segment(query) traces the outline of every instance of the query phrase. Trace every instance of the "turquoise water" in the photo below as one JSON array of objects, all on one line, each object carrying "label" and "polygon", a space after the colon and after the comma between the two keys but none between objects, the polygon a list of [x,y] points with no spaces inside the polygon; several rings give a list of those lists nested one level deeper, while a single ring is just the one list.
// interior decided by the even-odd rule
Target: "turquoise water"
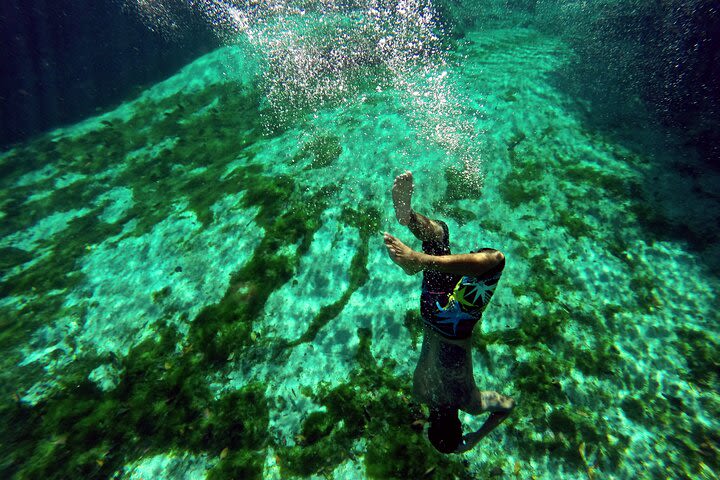
[{"label": "turquoise water", "polygon": [[[663,127],[638,98],[622,98],[625,117],[616,125],[601,122],[607,105],[576,96],[578,50],[568,36],[491,15],[451,34],[431,8],[411,2],[391,6],[367,3],[350,10],[329,4],[315,10],[279,5],[274,9],[209,11],[227,44],[113,109],[15,146],[2,154],[1,399],[3,476],[10,478],[125,478],[129,479],[276,478],[718,478],[718,306],[718,173],[707,168],[680,132]],[[419,249],[409,232],[396,223],[390,193],[393,177],[407,169],[415,176],[414,208],[449,225],[453,250],[461,253],[490,245],[506,253],[506,272],[472,340],[477,386],[514,396],[518,404],[511,417],[476,448],[463,455],[439,455],[422,435],[427,410],[412,398],[412,378],[422,336],[418,304],[420,276],[406,276],[385,254],[381,232],[389,231]],[[484,419],[460,414],[467,431]]]}]

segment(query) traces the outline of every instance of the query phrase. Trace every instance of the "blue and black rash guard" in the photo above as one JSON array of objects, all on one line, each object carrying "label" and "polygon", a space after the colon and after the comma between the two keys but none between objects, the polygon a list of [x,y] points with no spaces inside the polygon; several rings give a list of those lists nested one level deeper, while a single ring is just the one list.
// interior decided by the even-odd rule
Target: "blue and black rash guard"
[{"label": "blue and black rash guard", "polygon": [[[494,292],[505,265],[503,260],[501,264],[479,277],[464,276],[427,270],[423,274],[421,301],[421,313],[424,323],[445,337],[451,339],[465,339],[470,337],[474,326],[480,319]],[[443,228],[445,234],[442,242],[423,242],[423,252],[432,255],[450,255],[448,228],[444,222],[439,222]],[[493,249],[483,249],[479,251],[485,251]]]},{"label": "blue and black rash guard", "polygon": [[445,337],[453,339],[464,339],[469,338],[475,325],[480,319],[495,290],[497,284],[502,274],[502,270],[489,276],[475,277],[463,276],[449,289],[433,290],[431,281],[428,289],[423,288],[421,299],[421,313],[424,322]]}]

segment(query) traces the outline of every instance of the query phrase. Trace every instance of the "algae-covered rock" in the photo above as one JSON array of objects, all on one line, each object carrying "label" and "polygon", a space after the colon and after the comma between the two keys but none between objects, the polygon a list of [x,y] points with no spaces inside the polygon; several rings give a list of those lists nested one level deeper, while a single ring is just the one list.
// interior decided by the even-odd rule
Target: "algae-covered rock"
[{"label": "algae-covered rock", "polygon": [[372,335],[369,329],[362,328],[357,331],[360,338],[357,354],[358,366],[350,375],[347,382],[330,389],[322,385],[316,392],[310,392],[315,402],[324,407],[326,411],[312,413],[306,419],[301,429],[303,443],[290,447],[278,447],[281,467],[284,475],[309,475],[313,473],[327,474],[352,455],[357,441],[363,438],[369,439],[365,456],[365,467],[369,478],[384,479],[423,478],[426,474],[433,478],[470,478],[464,465],[456,459],[438,453],[414,427],[427,416],[421,407],[412,400],[409,379],[393,375],[393,364],[378,364],[371,354]]},{"label": "algae-covered rock", "polygon": [[303,145],[298,154],[294,157],[293,161],[299,161],[309,159],[310,163],[304,169],[316,169],[326,167],[332,165],[339,157],[342,152],[342,147],[338,136],[330,134],[316,136],[310,141]]},{"label": "algae-covered rock", "polygon": [[0,277],[4,271],[32,260],[32,254],[25,250],[13,247],[4,247],[0,249]]},{"label": "algae-covered rock", "polygon": [[120,365],[121,372],[117,387],[102,393],[86,374],[63,377],[66,387],[34,407],[4,404],[0,408],[0,418],[7,434],[14,436],[13,449],[0,466],[2,478],[109,478],[125,464],[145,456],[175,449],[197,453],[218,453],[227,448],[227,453],[211,473],[212,478],[261,478],[264,457],[262,451],[267,444],[268,411],[263,386],[252,383],[215,401],[207,385],[206,373],[198,359],[200,352],[174,353],[178,335],[169,327],[159,331],[157,337],[149,339],[132,349]]},{"label": "algae-covered rock", "polygon": [[697,330],[685,327],[681,327],[676,330],[679,339],[674,343],[679,352],[683,355],[688,366],[688,370],[685,375],[691,381],[703,387],[717,387],[717,383],[720,379],[720,344],[713,338],[704,331]]},{"label": "algae-covered rock", "polygon": [[468,171],[464,171],[456,167],[452,166],[445,169],[445,177],[447,184],[445,199],[449,201],[464,199],[479,199],[482,193],[482,181],[477,172]]}]

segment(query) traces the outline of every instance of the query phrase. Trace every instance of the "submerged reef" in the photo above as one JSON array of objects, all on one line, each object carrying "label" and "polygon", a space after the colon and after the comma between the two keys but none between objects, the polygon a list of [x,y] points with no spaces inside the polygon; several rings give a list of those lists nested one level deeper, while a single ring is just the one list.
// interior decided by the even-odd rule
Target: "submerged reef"
[{"label": "submerged reef", "polygon": [[303,423],[298,446],[278,448],[283,474],[304,476],[316,473],[330,473],[334,467],[355,453],[356,442],[366,438],[365,464],[367,476],[374,479],[405,478],[472,478],[461,461],[438,453],[422,436],[426,413],[411,397],[411,388],[408,379],[401,379],[394,375],[392,361],[377,363],[370,351],[372,337],[369,330],[361,328],[357,332],[360,339],[357,354],[358,367],[352,371],[347,382],[330,389],[322,383],[317,390],[304,392],[325,409],[321,412],[310,413]]},{"label": "submerged reef", "polygon": [[179,337],[174,329],[166,326],[156,329],[158,339],[149,339],[132,349],[126,358],[119,360],[117,367],[122,371],[118,387],[103,393],[87,376],[87,372],[79,368],[61,378],[63,388],[35,406],[2,403],[0,417],[6,435],[3,441],[3,461],[0,470],[5,478],[109,478],[131,459],[176,449],[195,453],[207,452],[214,456],[226,451],[224,456],[210,472],[209,478],[261,478],[264,458],[262,451],[267,444],[268,411],[264,397],[264,388],[258,384],[252,384],[219,399],[214,399],[208,387],[201,354],[188,348],[175,352]]},{"label": "submerged reef", "polygon": [[319,135],[306,143],[303,146],[293,159],[292,162],[303,161],[309,158],[309,162],[304,169],[314,169],[327,167],[332,165],[338,158],[342,152],[342,148],[339,137],[331,134],[326,135]]},{"label": "submerged reef", "polygon": [[[7,435],[2,441],[1,476],[20,478],[108,478],[134,461],[170,451],[208,456],[208,478],[261,478],[268,448],[274,448],[281,471],[296,476],[328,471],[357,454],[356,444],[366,441],[365,466],[370,478],[467,477],[463,463],[439,456],[422,437],[424,410],[410,399],[410,384],[394,375],[392,361],[377,363],[370,352],[371,330],[360,328],[357,367],[343,385],[304,393],[326,409],[305,418],[296,445],[289,448],[268,434],[268,408],[264,385],[254,382],[218,397],[210,387],[209,373],[227,368],[234,357],[266,356],[314,339],[316,334],[345,307],[351,295],[366,283],[370,238],[380,232],[380,210],[371,202],[343,210],[338,221],[360,232],[360,245],[350,263],[349,284],[338,301],[323,308],[296,341],[272,345],[252,332],[253,322],[261,316],[268,297],[293,277],[300,257],[308,251],[323,214],[338,191],[335,185],[302,191],[289,175],[265,175],[247,147],[259,140],[258,105],[255,95],[230,84],[217,85],[193,94],[178,94],[157,102],[146,100],[134,105],[138,113],[128,120],[104,120],[99,128],[79,136],[40,141],[10,154],[3,162],[8,186],[40,165],[27,159],[58,157],[64,176],[76,175],[75,181],[35,202],[30,188],[7,188],[3,193],[3,205],[30,204],[34,209],[3,209],[9,216],[5,234],[53,214],[74,209],[80,212],[48,245],[50,254],[23,269],[34,257],[21,247],[8,250],[7,269],[18,268],[0,284],[6,296],[25,296],[27,302],[15,319],[2,334],[8,368],[22,353],[14,348],[36,328],[68,313],[60,294],[53,304],[51,292],[65,292],[83,282],[78,260],[100,243],[144,235],[173,212],[180,198],[203,227],[215,223],[214,205],[228,194],[242,193],[240,208],[255,209],[254,228],[262,229],[261,240],[250,259],[234,272],[220,301],[201,309],[193,319],[169,309],[163,321],[147,327],[153,334],[121,356],[88,352],[56,371],[56,385],[31,405],[14,394],[0,404],[0,421]],[[342,150],[337,136],[320,137],[300,149],[300,159],[309,154],[313,169],[331,165]],[[109,203],[96,200],[111,188],[132,188],[132,201],[111,221],[102,220]],[[12,367],[3,375],[17,387],[43,375],[31,367]],[[162,309],[174,291],[170,285],[149,293],[153,304]],[[108,383],[91,380],[99,364],[116,377]],[[49,178],[59,182],[60,172],[50,170]],[[397,455],[394,465],[385,461],[388,454]],[[113,175],[103,175],[107,168],[115,168]],[[172,274],[184,273],[179,265]]]},{"label": "submerged reef", "polygon": [[[480,80],[500,84],[494,99],[497,130],[486,135],[498,156],[485,186],[465,182],[457,166],[428,167],[429,159],[445,158],[425,145],[414,149],[401,114],[379,114],[397,95],[378,92],[329,121],[334,113],[269,131],[263,121],[263,100],[255,86],[221,83],[161,96],[146,95],[114,112],[66,130],[51,133],[0,156],[0,235],[0,329],[0,476],[4,478],[115,478],[154,458],[192,458],[193,469],[213,479],[366,476],[376,478],[658,477],[671,473],[680,478],[712,477],[718,469],[718,346],[711,327],[718,323],[714,285],[698,260],[659,231],[678,226],[655,209],[642,181],[649,161],[584,130],[563,108],[561,98],[544,83],[553,64],[547,52],[561,47],[536,33],[511,30],[468,38],[469,88],[476,89]],[[472,340],[478,386],[512,395],[518,407],[492,436],[466,455],[439,455],[423,437],[428,410],[412,399],[411,378],[423,327],[415,297],[420,277],[410,278],[387,259],[380,234],[393,218],[388,187],[400,160],[417,156],[417,185],[441,185],[433,191],[417,190],[418,200],[450,225],[457,252],[480,239],[504,251],[508,262],[499,289]],[[524,83],[491,72],[512,57]],[[698,247],[713,240],[689,233],[687,241]],[[462,417],[465,428],[485,419]],[[531,113],[526,124],[516,120],[519,111]],[[105,331],[91,320],[108,317]],[[120,293],[102,289],[118,281]],[[138,271],[131,283],[119,277]]]},{"label": "submerged reef", "polygon": [[[267,445],[267,411],[261,387],[253,384],[214,400],[207,381],[208,367],[221,367],[236,352],[251,344],[252,321],[259,315],[268,296],[291,277],[298,258],[309,247],[320,216],[335,190],[332,186],[308,194],[300,192],[288,176],[262,176],[262,168],[249,162],[253,154],[244,148],[260,139],[257,97],[233,84],[218,84],[193,94],[177,94],[157,102],[145,100],[135,105],[136,114],[128,120],[104,120],[100,129],[75,137],[38,141],[3,158],[4,183],[8,186],[54,156],[63,176],[77,174],[78,180],[37,201],[30,198],[30,188],[5,188],[1,198],[8,221],[3,223],[5,234],[57,212],[85,209],[86,214],[76,218],[49,243],[49,253],[37,259],[24,250],[13,247],[7,269],[34,261],[31,266],[1,280],[3,296],[25,296],[26,304],[13,316],[4,316],[2,347],[6,364],[4,389],[10,399],[10,384],[32,381],[31,368],[10,367],[20,355],[14,348],[37,326],[67,312],[61,297],[51,295],[75,287],[83,280],[77,263],[84,253],[107,239],[141,235],[172,213],[181,198],[202,224],[213,223],[212,205],[229,193],[244,192],[243,207],[259,209],[254,221],[265,233],[255,256],[231,277],[229,289],[220,302],[201,310],[185,335],[179,335],[171,325],[153,325],[154,337],[132,348],[124,358],[97,358],[90,354],[58,372],[56,391],[34,406],[4,400],[0,415],[4,428],[2,475],[20,478],[105,478],[134,458],[175,449],[216,454],[227,449],[209,478],[260,478],[265,455],[259,454]],[[132,202],[119,219],[109,223],[102,220],[103,203],[89,210],[95,196],[115,186],[132,186]],[[87,377],[91,369],[109,360],[120,373],[118,386],[104,393]],[[153,302],[160,304],[172,291],[167,287],[152,294]],[[149,153],[141,153],[146,145],[169,145]],[[298,243],[295,253],[281,253],[281,247]],[[227,167],[240,155],[245,161],[232,170]],[[29,204],[33,208],[9,209],[12,204]],[[178,175],[203,165],[196,175]],[[106,168],[115,168],[115,175],[102,177]],[[358,260],[356,269],[364,269],[364,261]],[[62,177],[54,170],[49,178]]]},{"label": "submerged reef", "polygon": [[[586,308],[576,300],[586,296],[585,285],[574,278],[571,263],[559,258],[557,252],[537,252],[527,237],[511,233],[513,251],[526,260],[530,268],[527,280],[511,287],[515,297],[533,299],[518,309],[519,325],[477,335],[473,344],[489,362],[493,347],[503,347],[510,358],[522,358],[511,368],[518,406],[506,424],[519,435],[520,455],[527,460],[540,456],[563,457],[566,462],[587,470],[589,475],[610,470],[622,463],[635,440],[602,413],[578,402],[578,393],[623,414],[628,420],[666,437],[673,449],[682,453],[665,457],[664,462],[685,478],[707,473],[707,468],[717,470],[718,435],[703,422],[697,420],[699,412],[690,411],[677,384],[670,384],[661,389],[649,382],[641,396],[617,393],[605,387],[637,389],[638,378],[630,374],[627,354],[618,348],[620,335],[638,335],[623,325],[625,318],[650,314],[666,308],[670,299],[662,297],[659,288],[664,282],[652,269],[639,262],[627,239],[634,227],[655,233],[657,222],[671,223],[652,207],[641,185],[638,171],[619,170],[624,156],[614,151],[597,155],[593,161],[580,162],[557,151],[554,162],[540,162],[538,156],[553,147],[545,144],[544,133],[530,135],[516,131],[506,144],[511,171],[499,187],[500,196],[512,207],[532,212],[546,211],[576,244],[576,249],[560,252],[571,260],[588,254],[580,248],[587,239],[604,239],[608,244],[607,252],[619,262],[617,268],[628,272],[623,287],[632,293],[608,298],[603,308]],[[678,328],[674,347],[687,361],[686,379],[704,389],[717,385],[717,344],[704,333],[690,328]],[[627,216],[606,217],[618,205],[626,205]],[[547,169],[553,169],[559,184],[546,184]],[[527,214],[525,220],[531,223],[533,215]],[[602,162],[618,166],[608,169]]]}]

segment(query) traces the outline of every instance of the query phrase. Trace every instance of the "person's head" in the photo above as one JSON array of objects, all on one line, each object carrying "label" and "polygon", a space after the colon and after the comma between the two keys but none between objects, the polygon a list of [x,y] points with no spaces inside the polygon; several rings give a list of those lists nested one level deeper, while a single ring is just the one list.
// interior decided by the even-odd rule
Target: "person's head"
[{"label": "person's head", "polygon": [[462,428],[461,423],[458,417],[458,410],[455,408],[434,408],[430,410],[429,420],[428,439],[437,450],[442,453],[451,453],[455,451],[460,444],[462,437]]}]

